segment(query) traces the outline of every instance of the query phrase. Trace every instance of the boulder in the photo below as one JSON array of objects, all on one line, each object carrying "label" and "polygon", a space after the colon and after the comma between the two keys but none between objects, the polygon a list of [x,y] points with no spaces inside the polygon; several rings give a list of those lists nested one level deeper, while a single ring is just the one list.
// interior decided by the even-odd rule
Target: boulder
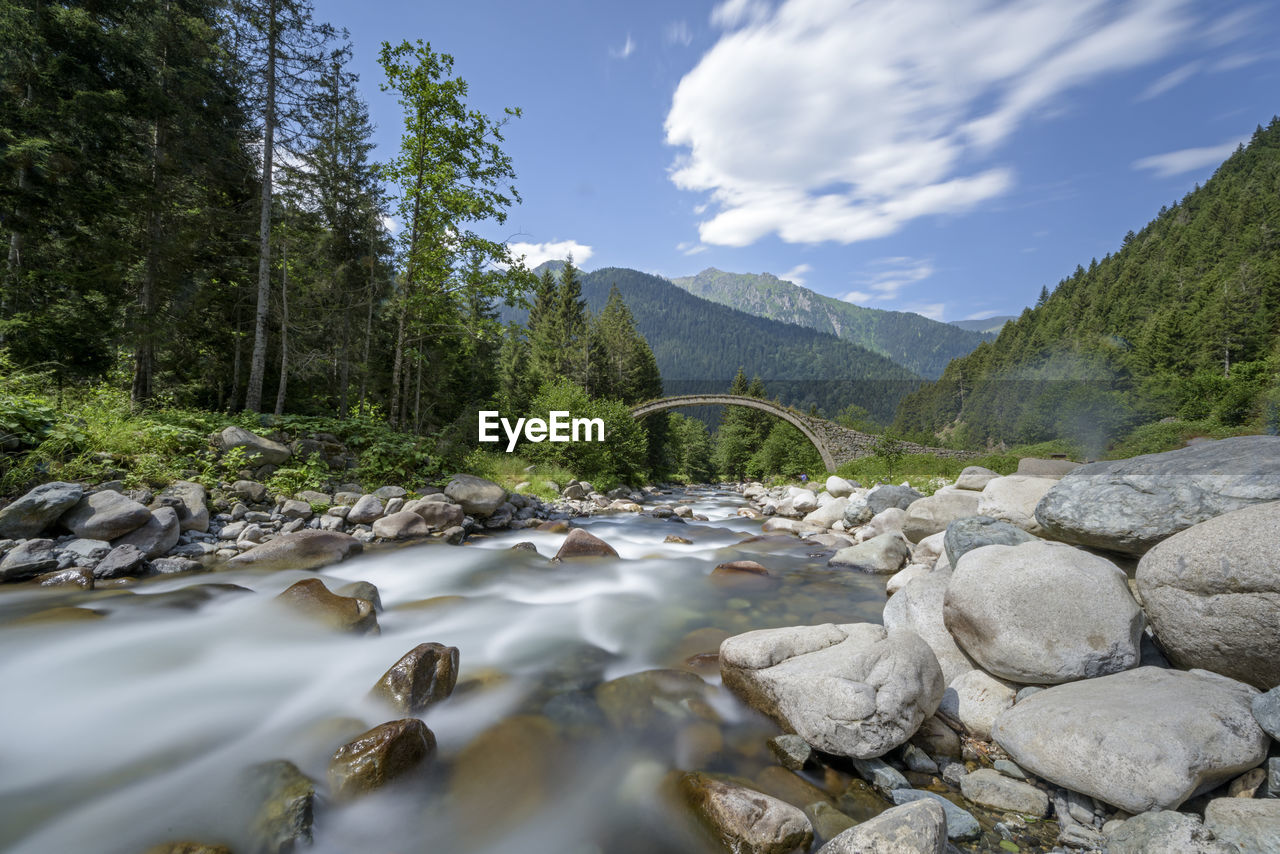
[{"label": "boulder", "polygon": [[153,571],[159,574],[171,574],[195,571],[201,569],[201,565],[198,561],[181,557],[154,559],[151,564]]},{"label": "boulder", "polygon": [[403,498],[407,495],[407,491],[402,487],[395,485],[389,485],[378,488],[373,494],[382,501],[389,501],[396,498]]},{"label": "boulder", "polygon": [[588,557],[620,557],[614,548],[606,542],[581,528],[573,528],[569,533],[554,557],[557,560]]},{"label": "boulder", "polygon": [[1015,474],[1052,479],[1060,479],[1082,467],[1080,463],[1064,459],[1050,459],[1027,457],[1020,460]]},{"label": "boulder", "polygon": [[268,491],[266,486],[258,482],[249,480],[237,480],[231,486],[231,496],[253,504],[260,504],[268,500]]},{"label": "boulder", "polygon": [[80,484],[63,482],[51,482],[36,487],[0,510],[0,539],[34,539],[65,512],[76,505],[83,498],[83,488]]},{"label": "boulder", "polygon": [[72,555],[76,563],[82,566],[94,564],[107,554],[113,548],[107,541],[78,538],[65,543],[58,549],[63,553]]},{"label": "boulder", "polygon": [[801,810],[782,801],[754,790],[722,781],[702,773],[694,772],[682,775],[679,784],[681,793],[695,813],[728,849],[736,854],[790,854],[797,849],[806,850],[812,841],[812,829],[808,820]]},{"label": "boulder", "polygon": [[333,594],[319,578],[308,578],[295,583],[275,598],[298,614],[336,629],[362,634],[376,632],[378,628],[376,614],[372,603],[367,600]]},{"label": "boulder", "polygon": [[966,799],[990,809],[1017,813],[1042,818],[1049,813],[1049,799],[1044,791],[1028,783],[1011,779],[991,768],[981,768],[963,777],[960,783],[961,792]]},{"label": "boulder", "polygon": [[375,496],[371,494],[365,494],[358,499],[348,512],[346,518],[349,524],[369,524],[382,516],[384,511],[383,503]]},{"label": "boulder", "polygon": [[393,706],[397,712],[407,715],[419,715],[432,705],[450,696],[456,684],[459,664],[459,649],[438,643],[423,643],[410,650],[385,673],[371,689],[371,694]]},{"label": "boulder", "polygon": [[1237,845],[1241,852],[1273,852],[1280,848],[1280,799],[1216,798],[1210,802],[1205,810],[1204,824],[1220,841]]},{"label": "boulder", "polygon": [[948,847],[946,814],[941,804],[931,799],[922,799],[891,808],[837,835],[819,850],[818,854],[944,854]]},{"label": "boulder", "polygon": [[311,505],[306,501],[294,499],[286,499],[279,507],[279,513],[281,518],[288,520],[304,520],[309,518],[314,514]]},{"label": "boulder", "polygon": [[423,517],[412,511],[403,510],[373,521],[372,527],[374,535],[380,538],[394,540],[416,538],[429,536],[432,530],[430,526]]},{"label": "boulder", "polygon": [[1250,704],[1257,692],[1243,683],[1203,671],[1182,672],[1144,666],[1131,671],[1048,688],[1023,699],[997,719],[992,738],[1019,766],[1061,787],[1090,796],[1133,814],[1152,809],[1174,809],[1197,793],[1211,789],[1262,763],[1270,741],[1251,715]]},{"label": "boulder", "polygon": [[463,509],[458,505],[446,502],[418,500],[406,503],[404,510],[413,512],[420,516],[433,531],[440,531],[456,525],[461,525],[465,516]]},{"label": "boulder", "polygon": [[1236,510],[1197,524],[1168,538],[1143,555],[1134,578],[1154,633],[1171,662],[1182,668],[1202,668],[1244,681],[1264,690],[1280,685],[1280,577],[1274,556],[1280,551],[1280,502],[1268,502]]},{"label": "boulder", "polygon": [[801,515],[806,514],[818,508],[818,500],[816,495],[811,491],[802,489],[797,491],[790,499],[792,509],[795,514]]},{"label": "boulder", "polygon": [[1139,556],[1164,539],[1191,526],[1248,505],[1280,500],[1280,436],[1244,436],[1206,442],[1174,451],[1082,466],[1070,473],[1049,490],[1036,508],[1037,521],[1053,539]]},{"label": "boulder", "polygon": [[93,571],[95,579],[108,579],[139,575],[147,571],[146,554],[138,547],[129,543],[116,546],[94,566]]},{"label": "boulder", "polygon": [[890,597],[901,590],[906,584],[915,579],[933,572],[928,566],[916,563],[912,563],[890,577],[886,583],[886,592]]},{"label": "boulder", "polygon": [[957,519],[977,515],[977,506],[979,494],[970,490],[961,490],[944,488],[938,491],[934,495],[916,500],[907,509],[907,514],[903,527],[903,532],[909,541],[915,543],[928,536],[944,531],[951,522]]},{"label": "boulder", "polygon": [[113,546],[133,545],[139,548],[148,559],[161,557],[177,546],[180,535],[180,524],[176,510],[166,506],[161,506],[151,511],[151,518],[142,526],[114,541]]},{"label": "boulder", "polygon": [[804,516],[803,521],[821,526],[823,528],[829,528],[838,521],[842,521],[849,502],[848,497],[839,497],[831,500]]},{"label": "boulder", "polygon": [[1254,698],[1251,706],[1254,715],[1259,724],[1273,739],[1280,741],[1280,687],[1276,687]]},{"label": "boulder", "polygon": [[897,532],[890,532],[875,537],[859,544],[840,549],[828,561],[828,566],[846,568],[877,574],[886,574],[895,573],[907,563],[911,554],[910,547],[902,534]]},{"label": "boulder", "polygon": [[944,603],[946,590],[951,577],[951,570],[934,570],[908,582],[890,598],[883,611],[883,621],[886,628],[911,630],[926,642],[933,651],[943,673],[944,683],[948,685],[962,674],[973,669],[976,665],[956,643],[944,623]]},{"label": "boulder", "polygon": [[1014,687],[993,677],[979,669],[972,669],[958,676],[948,685],[938,711],[961,724],[974,737],[983,741],[990,741],[992,728],[998,716],[1014,705],[1016,691]]},{"label": "boulder", "polygon": [[1012,475],[993,479],[987,483],[980,493],[977,510],[979,515],[1007,522],[1027,532],[1039,535],[1045,533],[1035,517],[1035,511],[1041,499],[1058,482],[1052,479],[1022,475]]},{"label": "boulder", "polygon": [[250,432],[237,426],[227,426],[215,439],[216,446],[225,453],[235,448],[242,448],[251,465],[279,465],[287,461],[292,454],[289,448],[282,444]]},{"label": "boulder", "polygon": [[836,475],[830,475],[825,482],[825,490],[832,496],[836,498],[846,498],[852,494],[855,486],[847,480]]},{"label": "boulder", "polygon": [[968,466],[962,470],[954,485],[958,489],[981,491],[989,482],[1000,477],[998,473],[981,466]]},{"label": "boulder", "polygon": [[747,703],[803,737],[817,749],[848,757],[876,758],[905,742],[938,707],[944,688],[942,673],[929,646],[910,630],[888,630],[875,624],[801,626],[753,631],[726,639],[720,646],[720,667],[724,684]]},{"label": "boulder", "polygon": [[1105,559],[1064,544],[1039,541],[1014,546],[990,545],[965,553],[954,569],[944,598],[944,623],[962,649],[982,668],[995,676],[1025,684],[1052,684],[1097,677],[1136,667],[1140,659],[1140,646],[1144,623],[1142,612],[1130,592],[1124,572]]},{"label": "boulder", "polygon": [[270,568],[315,569],[342,561],[363,551],[363,544],[352,536],[339,532],[308,529],[278,536],[272,540],[252,548],[229,560],[230,565],[252,565]]},{"label": "boulder", "polygon": [[1012,546],[1037,540],[1034,536],[1008,522],[995,519],[988,516],[974,516],[955,520],[948,525],[944,535],[943,543],[949,564],[954,568],[962,555],[977,548],[989,545],[1007,545]]},{"label": "boulder", "polygon": [[101,491],[83,497],[61,516],[61,523],[77,537],[104,540],[114,540],[146,524],[152,517],[151,511],[141,504],[117,492],[111,491]]},{"label": "boulder", "polygon": [[1173,810],[1155,810],[1137,815],[1111,826],[1104,826],[1108,854],[1239,854],[1239,848],[1218,840],[1213,833],[1204,827],[1198,817]]},{"label": "boulder", "polygon": [[946,817],[946,832],[949,839],[956,840],[974,839],[980,835],[981,829],[977,819],[971,814],[937,793],[913,789],[896,789],[889,793],[894,803],[900,805],[925,801],[933,802],[942,807]]},{"label": "boulder", "polygon": [[506,491],[499,485],[489,480],[466,474],[454,474],[445,488],[445,495],[460,505],[466,514],[479,518],[488,517],[506,501]]},{"label": "boulder", "polygon": [[848,531],[869,522],[875,515],[864,496],[854,495],[849,497],[844,512],[843,521]]},{"label": "boulder", "polygon": [[906,518],[906,511],[896,507],[889,507],[879,512],[857,531],[857,536],[863,540],[867,540],[886,533],[894,533],[901,534]]},{"label": "boulder", "polygon": [[152,505],[153,510],[160,506],[169,506],[175,510],[181,531],[208,532],[210,519],[207,504],[207,492],[201,484],[189,481],[176,481],[160,493]]},{"label": "boulder", "polygon": [[872,516],[892,507],[906,511],[915,501],[925,497],[922,493],[908,486],[886,484],[877,486],[870,490],[864,498]]},{"label": "boulder", "polygon": [[345,801],[376,790],[395,780],[406,776],[417,769],[434,754],[436,746],[434,734],[417,718],[407,718],[382,724],[369,730],[338,749],[330,760],[328,774],[330,795],[336,800]]},{"label": "boulder", "polygon": [[25,580],[57,568],[59,562],[54,549],[54,541],[47,539],[28,539],[11,548],[0,561],[0,582],[8,582]]}]

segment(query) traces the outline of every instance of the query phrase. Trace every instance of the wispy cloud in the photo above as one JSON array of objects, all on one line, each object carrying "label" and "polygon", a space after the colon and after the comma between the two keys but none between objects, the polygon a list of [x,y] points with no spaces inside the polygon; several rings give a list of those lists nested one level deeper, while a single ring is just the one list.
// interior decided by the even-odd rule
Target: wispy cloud
[{"label": "wispy cloud", "polygon": [[687,256],[695,255],[707,251],[710,247],[704,244],[693,242],[680,242],[676,247],[678,251]]},{"label": "wispy cloud", "polygon": [[1013,170],[995,157],[1024,124],[1060,110],[1071,92],[1112,75],[1148,65],[1208,36],[1211,11],[1182,0],[1031,0],[999,4],[986,0],[863,0],[857,4],[812,0],[786,0],[775,7],[760,0],[728,0],[714,7],[710,21],[725,32],[678,85],[666,121],[666,141],[680,150],[669,175],[678,188],[706,194],[709,209],[699,228],[702,243],[743,247],[772,234],[792,243],[851,242],[886,236],[919,216],[964,213],[1008,191],[1016,183]]},{"label": "wispy cloud", "polygon": [[509,243],[508,248],[512,256],[518,258],[523,256],[528,267],[533,268],[548,260],[563,260],[572,255],[576,265],[583,266],[594,253],[592,247],[572,240],[537,243],[522,242]]},{"label": "wispy cloud", "polygon": [[1202,65],[1198,60],[1180,66],[1162,76],[1155,81],[1138,97],[1138,101],[1153,99],[1175,88],[1185,82],[1193,76],[1201,69]]},{"label": "wispy cloud", "polygon": [[804,285],[806,280],[805,275],[813,269],[809,264],[802,263],[797,265],[790,270],[780,275],[779,278],[785,281],[789,281],[798,285]]},{"label": "wispy cloud", "polygon": [[1135,169],[1152,171],[1157,177],[1163,178],[1203,169],[1210,166],[1216,166],[1228,157],[1243,142],[1248,141],[1248,135],[1213,146],[1183,149],[1141,158],[1132,164]]},{"label": "wispy cloud", "polygon": [[626,59],[636,51],[636,44],[629,32],[622,47],[615,49],[610,48],[610,54],[613,58],[620,59]]},{"label": "wispy cloud", "polygon": [[665,31],[665,39],[668,44],[686,46],[690,45],[693,39],[692,33],[688,24],[685,20],[682,19],[669,23]]},{"label": "wispy cloud", "polygon": [[943,303],[929,303],[927,304],[914,304],[903,307],[902,310],[915,313],[939,322],[943,321],[946,305]]}]

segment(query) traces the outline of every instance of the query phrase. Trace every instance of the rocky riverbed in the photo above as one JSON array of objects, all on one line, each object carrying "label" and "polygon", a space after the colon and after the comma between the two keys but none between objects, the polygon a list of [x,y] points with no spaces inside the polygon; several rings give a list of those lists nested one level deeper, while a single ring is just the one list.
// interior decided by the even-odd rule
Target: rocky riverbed
[{"label": "rocky riverbed", "polygon": [[417,487],[274,497],[248,479],[214,491],[181,482],[155,495],[126,495],[117,485],[50,484],[0,510],[5,585],[0,588],[0,723],[14,736],[0,753],[0,847],[14,851],[372,851],[740,852],[985,851],[1248,852],[1280,849],[1280,690],[1280,583],[1273,557],[1280,531],[1280,438],[1244,437],[1112,465],[1026,460],[1017,476],[971,469],[927,498],[906,486],[863,487],[832,477],[821,490],[790,487],[651,488],[600,495],[587,484],[567,484],[553,503],[460,475],[438,493]]}]

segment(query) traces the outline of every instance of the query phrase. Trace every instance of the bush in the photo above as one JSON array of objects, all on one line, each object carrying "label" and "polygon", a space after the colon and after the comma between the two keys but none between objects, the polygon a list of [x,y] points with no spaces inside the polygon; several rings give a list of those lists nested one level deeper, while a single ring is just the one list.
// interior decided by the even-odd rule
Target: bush
[{"label": "bush", "polygon": [[579,479],[588,480],[599,490],[604,491],[621,483],[640,483],[646,476],[647,441],[643,427],[632,417],[629,408],[619,401],[592,399],[582,387],[566,379],[560,379],[543,385],[530,407],[528,416],[549,419],[550,411],[568,411],[573,418],[603,419],[606,441],[586,441],[559,443],[522,441],[518,446],[522,455],[536,463],[546,466],[556,466],[572,472]]}]

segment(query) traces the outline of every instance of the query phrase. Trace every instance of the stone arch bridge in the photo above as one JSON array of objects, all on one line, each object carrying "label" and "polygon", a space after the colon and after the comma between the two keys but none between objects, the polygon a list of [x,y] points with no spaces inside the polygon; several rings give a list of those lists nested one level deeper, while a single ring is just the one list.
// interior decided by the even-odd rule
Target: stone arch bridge
[{"label": "stone arch bridge", "polygon": [[[817,449],[828,472],[834,472],[841,463],[875,454],[873,449],[878,437],[847,428],[823,418],[807,415],[772,401],[751,397],[726,394],[691,394],[657,399],[632,407],[631,414],[638,421],[652,414],[672,409],[697,406],[742,406],[770,413],[795,426]],[[966,458],[974,455],[968,452],[928,447],[904,441],[902,445],[905,453],[927,453],[950,458]]]}]

